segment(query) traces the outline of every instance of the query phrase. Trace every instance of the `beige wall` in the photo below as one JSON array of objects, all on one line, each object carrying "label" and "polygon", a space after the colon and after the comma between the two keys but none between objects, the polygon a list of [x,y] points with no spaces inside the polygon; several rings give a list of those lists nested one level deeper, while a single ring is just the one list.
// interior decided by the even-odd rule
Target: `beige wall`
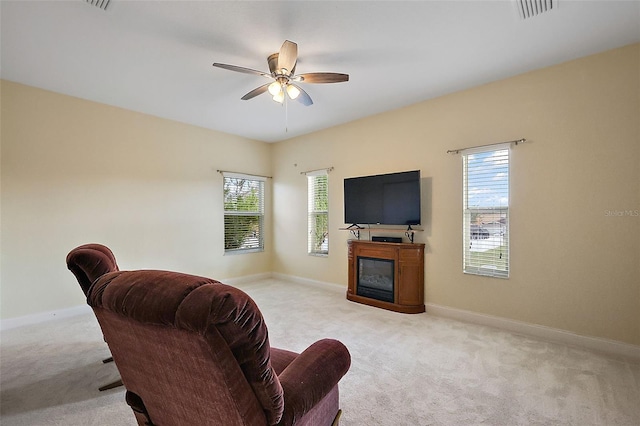
[{"label": "beige wall", "polygon": [[[343,178],[355,176],[418,169],[422,170],[424,231],[415,240],[427,244],[425,280],[426,302],[640,345],[640,218],[635,212],[640,211],[640,45],[637,44],[486,85],[276,144],[273,148],[274,192],[274,270],[280,273],[347,285],[346,241],[350,234],[337,228],[343,227]],[[512,149],[511,204],[511,277],[507,281],[462,274],[461,157],[445,153],[449,149],[526,138],[528,142]],[[330,255],[326,258],[306,256],[306,181],[299,171],[335,166],[330,175]]]},{"label": "beige wall", "polygon": [[[425,284],[427,302],[640,345],[640,217],[623,213],[640,210],[640,45],[636,44],[458,93],[286,141],[270,145],[2,81],[1,318],[7,318],[82,304],[84,299],[63,262],[67,252],[76,245],[95,240],[113,247],[123,268],[164,268],[222,278],[272,271],[346,286],[347,273],[346,244],[349,235],[343,228],[342,180],[346,177],[418,169],[423,173],[423,230],[415,239],[427,244]],[[506,280],[464,275],[461,271],[461,159],[446,150],[522,138],[529,142],[512,150],[511,205],[511,278]],[[222,256],[221,178],[216,168],[274,175],[268,186],[274,202],[267,205],[267,251],[246,256]],[[306,180],[301,171],[334,166],[330,176],[330,254],[327,258],[306,256]]]},{"label": "beige wall", "polygon": [[[80,289],[65,264],[66,254],[75,246],[90,242],[104,243],[113,249],[122,269],[151,268],[170,269],[217,278],[225,278],[269,272],[271,268],[271,245],[265,252],[241,256],[223,256],[222,196],[222,176],[215,170],[220,169],[267,175],[271,173],[270,145],[12,83],[2,80],[1,176],[2,190],[1,315],[3,319],[79,305],[85,302]],[[270,202],[267,206],[267,241],[271,241]],[[267,196],[270,200],[271,182],[267,181]]]}]

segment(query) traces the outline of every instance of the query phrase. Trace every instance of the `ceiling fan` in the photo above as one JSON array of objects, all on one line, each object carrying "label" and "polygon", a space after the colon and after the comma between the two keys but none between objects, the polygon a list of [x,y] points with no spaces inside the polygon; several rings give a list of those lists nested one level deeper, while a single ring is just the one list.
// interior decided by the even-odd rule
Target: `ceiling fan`
[{"label": "ceiling fan", "polygon": [[349,74],[325,72],[307,73],[296,75],[295,72],[297,60],[297,44],[286,39],[279,52],[271,54],[267,59],[270,73],[268,73],[248,68],[214,62],[212,66],[243,73],[258,75],[274,80],[256,88],[245,95],[240,99],[248,100],[268,91],[272,96],[273,100],[280,103],[285,102],[285,93],[291,100],[297,100],[304,105],[308,106],[314,104],[310,97],[297,83],[333,83],[349,81]]}]

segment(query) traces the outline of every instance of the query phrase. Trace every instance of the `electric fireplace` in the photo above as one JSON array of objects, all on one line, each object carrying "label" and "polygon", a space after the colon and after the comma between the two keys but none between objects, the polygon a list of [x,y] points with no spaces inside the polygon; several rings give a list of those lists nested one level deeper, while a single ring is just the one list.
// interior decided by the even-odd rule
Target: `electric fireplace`
[{"label": "electric fireplace", "polygon": [[403,243],[348,240],[348,277],[347,299],[351,301],[403,313],[418,313],[425,312],[424,297],[424,243]]},{"label": "electric fireplace", "polygon": [[357,295],[393,303],[394,299],[394,260],[363,257],[358,257],[358,277],[356,293]]}]

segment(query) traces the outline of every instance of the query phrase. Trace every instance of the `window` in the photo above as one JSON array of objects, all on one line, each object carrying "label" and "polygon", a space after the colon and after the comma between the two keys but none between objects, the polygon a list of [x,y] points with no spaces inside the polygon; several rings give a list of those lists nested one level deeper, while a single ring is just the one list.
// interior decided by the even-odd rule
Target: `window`
[{"label": "window", "polygon": [[463,271],[467,273],[498,277],[508,278],[509,274],[509,160],[510,151],[508,145],[497,147],[493,146],[491,150],[471,150],[463,152],[463,242],[464,246],[463,263]]},{"label": "window", "polygon": [[225,253],[238,252],[260,251],[264,249],[263,235],[264,221],[264,179],[253,176],[225,173],[223,178],[224,210],[224,241]]},{"label": "window", "polygon": [[328,177],[326,170],[316,172],[307,173],[308,187],[308,253],[315,255],[328,255]]}]

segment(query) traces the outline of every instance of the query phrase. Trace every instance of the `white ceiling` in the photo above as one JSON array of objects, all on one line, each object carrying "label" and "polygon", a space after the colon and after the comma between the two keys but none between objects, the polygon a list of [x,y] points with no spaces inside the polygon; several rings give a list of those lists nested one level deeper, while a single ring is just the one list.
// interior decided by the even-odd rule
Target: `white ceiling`
[{"label": "white ceiling", "polygon": [[[267,142],[278,141],[583,56],[640,41],[640,1],[592,1],[560,0],[558,9],[524,20],[520,18],[512,1],[256,1],[153,1],[111,0],[106,12],[81,0],[59,1],[1,1],[1,78],[65,94]],[[325,71],[350,74],[349,83],[303,85],[315,103],[309,107],[291,101],[286,108],[272,101],[267,93],[245,102],[240,97],[265,82],[264,78],[211,67],[214,61],[267,71],[267,55],[278,51],[285,38],[297,42],[299,51],[297,73]]]}]

